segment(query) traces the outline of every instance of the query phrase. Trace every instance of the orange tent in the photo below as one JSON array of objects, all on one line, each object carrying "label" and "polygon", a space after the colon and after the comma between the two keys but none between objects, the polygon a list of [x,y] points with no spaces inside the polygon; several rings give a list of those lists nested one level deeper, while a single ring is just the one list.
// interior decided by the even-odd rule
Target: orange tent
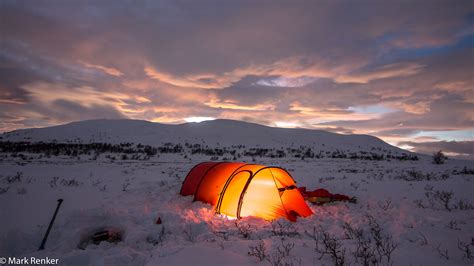
[{"label": "orange tent", "polygon": [[298,216],[306,217],[312,214],[312,212],[297,188],[295,182],[289,173],[284,169],[277,167],[268,167],[260,165],[235,162],[205,162],[197,165],[190,170],[183,183],[180,193],[183,196],[194,195],[194,199],[211,204],[215,209],[216,213],[237,218],[252,216],[260,217],[269,220],[277,219],[283,217],[295,222]]}]

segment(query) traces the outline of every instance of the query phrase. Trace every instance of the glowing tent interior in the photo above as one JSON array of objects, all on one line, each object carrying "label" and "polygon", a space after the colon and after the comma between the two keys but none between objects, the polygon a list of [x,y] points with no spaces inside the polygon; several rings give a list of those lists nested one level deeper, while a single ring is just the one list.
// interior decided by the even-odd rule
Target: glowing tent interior
[{"label": "glowing tent interior", "polygon": [[197,165],[192,168],[184,180],[180,193],[182,196],[194,195],[194,200],[210,203],[215,209],[216,213],[235,218],[239,218],[249,216],[254,216],[269,220],[281,218],[286,218],[292,221],[296,221],[297,216],[306,217],[312,214],[312,212],[306,203],[303,197],[298,190],[295,182],[289,173],[284,169],[277,167],[267,167],[262,165],[241,163],[242,162],[205,162]]}]

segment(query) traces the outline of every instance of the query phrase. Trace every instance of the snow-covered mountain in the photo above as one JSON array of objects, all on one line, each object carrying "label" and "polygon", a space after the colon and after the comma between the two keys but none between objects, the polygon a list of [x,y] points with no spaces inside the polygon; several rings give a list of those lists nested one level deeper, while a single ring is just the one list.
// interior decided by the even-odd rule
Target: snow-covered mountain
[{"label": "snow-covered mountain", "polygon": [[17,130],[0,135],[3,141],[29,141],[34,142],[41,141],[48,142],[52,141],[63,142],[81,142],[85,143],[98,142],[115,143],[130,142],[148,145],[157,146],[167,142],[180,143],[205,143],[212,146],[219,144],[227,146],[234,145],[245,145],[253,147],[297,147],[301,145],[305,145],[317,150],[378,151],[407,152],[390,145],[375,137],[367,135],[344,135],[325,131],[295,128],[275,128],[247,122],[220,119],[198,123],[187,123],[175,125],[155,123],[141,120],[91,120],[71,123],[58,126]]}]

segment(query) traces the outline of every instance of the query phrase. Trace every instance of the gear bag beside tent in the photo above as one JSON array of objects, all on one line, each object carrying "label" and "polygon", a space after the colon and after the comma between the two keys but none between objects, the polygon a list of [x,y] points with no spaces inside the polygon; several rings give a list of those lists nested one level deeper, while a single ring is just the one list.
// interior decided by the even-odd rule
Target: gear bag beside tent
[{"label": "gear bag beside tent", "polygon": [[284,169],[277,167],[268,167],[261,165],[236,162],[204,162],[193,167],[188,174],[183,182],[180,194],[184,196],[193,195],[195,200],[211,204],[215,208],[216,213],[225,215],[229,217],[238,218],[252,216],[260,217],[267,220],[271,220],[281,218],[286,218],[291,221],[296,221],[297,216],[306,217],[312,214],[311,208],[309,208],[290,174]]}]

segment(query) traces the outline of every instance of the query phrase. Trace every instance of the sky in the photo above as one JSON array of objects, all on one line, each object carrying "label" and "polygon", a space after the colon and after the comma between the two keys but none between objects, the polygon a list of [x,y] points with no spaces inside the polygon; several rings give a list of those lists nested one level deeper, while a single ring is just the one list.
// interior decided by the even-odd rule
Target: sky
[{"label": "sky", "polygon": [[120,118],[140,119],[163,123],[180,123],[220,118],[240,120],[278,127],[297,127],[326,130],[346,134],[371,134],[402,148],[428,153],[441,149],[449,155],[474,159],[474,2],[422,0],[408,1],[282,1],[248,0],[213,1],[209,0],[165,1],[116,0],[112,1],[12,1],[0,0],[0,133],[22,128],[50,126],[85,119]]}]

